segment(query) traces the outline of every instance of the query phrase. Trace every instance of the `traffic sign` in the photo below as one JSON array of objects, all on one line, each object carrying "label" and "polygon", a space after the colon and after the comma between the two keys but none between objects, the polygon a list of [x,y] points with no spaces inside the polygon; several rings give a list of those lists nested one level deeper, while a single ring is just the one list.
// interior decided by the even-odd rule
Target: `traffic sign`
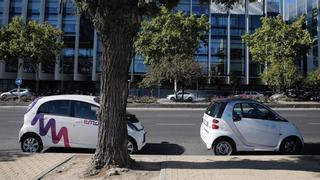
[{"label": "traffic sign", "polygon": [[16,78],[15,83],[18,87],[19,86],[22,84],[22,79],[20,78]]}]

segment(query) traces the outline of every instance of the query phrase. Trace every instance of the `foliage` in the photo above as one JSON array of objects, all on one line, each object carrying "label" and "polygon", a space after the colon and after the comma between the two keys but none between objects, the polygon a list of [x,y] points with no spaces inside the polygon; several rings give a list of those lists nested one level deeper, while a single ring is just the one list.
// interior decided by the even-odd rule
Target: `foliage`
[{"label": "foliage", "polygon": [[287,24],[283,21],[281,15],[276,17],[262,17],[262,27],[257,29],[251,36],[247,34],[242,37],[244,41],[248,42],[251,54],[254,60],[261,63],[267,63],[267,67],[261,77],[269,86],[278,91],[283,91],[287,88],[289,88],[301,79],[297,65],[298,60],[305,57],[308,50],[312,44],[311,36],[308,31],[303,29],[304,22],[304,18],[301,17],[291,24]]},{"label": "foliage", "polygon": [[40,63],[47,63],[54,60],[57,53],[59,53],[63,43],[57,42],[58,37],[62,36],[62,31],[55,28],[51,26],[48,22],[42,23],[38,23],[35,21],[29,21],[26,25],[23,21],[21,17],[14,17],[12,21],[9,24],[7,28],[1,28],[0,39],[0,58],[5,60],[12,61],[17,61],[19,58],[26,59],[30,66],[34,67]]},{"label": "foliage", "polygon": [[154,97],[144,96],[140,97],[136,96],[129,96],[127,102],[130,103],[142,103],[147,104],[154,103],[156,102],[156,98]]},{"label": "foliage", "polygon": [[63,43],[56,40],[62,35],[62,31],[51,26],[48,22],[40,23],[34,21],[30,21],[26,24],[23,22],[22,17],[14,17],[7,27],[2,27],[0,30],[0,59],[7,61],[15,61],[17,62],[20,58],[24,60],[24,64],[32,68],[36,72],[37,86],[37,92],[38,90],[38,68],[41,62],[43,64],[54,62],[56,56],[60,51],[62,47]]},{"label": "foliage", "polygon": [[320,85],[320,70],[315,70],[311,72],[307,75],[306,80],[306,84],[312,89],[319,89]]},{"label": "foliage", "polygon": [[161,8],[160,15],[150,20],[146,20],[142,22],[141,31],[139,32],[135,43],[136,51],[144,57],[144,62],[148,65],[148,72],[146,77],[143,81],[143,86],[151,86],[156,82],[171,79],[175,79],[179,81],[184,81],[187,83],[200,76],[201,71],[201,67],[193,58],[193,56],[199,48],[200,42],[205,40],[206,36],[206,32],[208,29],[208,21],[205,16],[197,17],[195,15],[187,16],[181,12],[175,13],[177,14],[171,13],[167,8]]}]

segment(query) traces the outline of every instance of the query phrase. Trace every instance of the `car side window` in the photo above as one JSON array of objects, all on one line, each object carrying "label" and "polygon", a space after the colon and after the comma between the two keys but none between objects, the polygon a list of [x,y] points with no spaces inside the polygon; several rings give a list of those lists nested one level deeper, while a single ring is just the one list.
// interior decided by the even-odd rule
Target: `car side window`
[{"label": "car side window", "polygon": [[242,114],[244,118],[248,118],[259,119],[260,115],[259,117],[259,112],[256,110],[258,109],[256,109],[249,104],[247,103],[243,103],[241,104],[242,106],[242,113],[244,114]]},{"label": "car side window", "polygon": [[259,113],[259,119],[274,120],[276,119],[276,117],[274,113],[273,113],[269,110],[263,106],[259,104],[253,103],[249,105],[253,106],[256,110],[257,109]]},{"label": "car side window", "polygon": [[74,101],[73,104],[74,110],[74,114],[73,116],[77,118],[93,120],[97,120],[97,112],[99,108],[98,106],[93,105],[89,103],[78,101]]},{"label": "car side window", "polygon": [[242,116],[242,112],[241,103],[240,105],[239,103],[235,105],[233,111],[233,116],[243,117]]},{"label": "car side window", "polygon": [[37,112],[37,114],[41,113],[55,115],[66,116],[70,116],[70,101],[68,100],[53,100],[55,101],[50,101],[45,103],[40,106]]}]

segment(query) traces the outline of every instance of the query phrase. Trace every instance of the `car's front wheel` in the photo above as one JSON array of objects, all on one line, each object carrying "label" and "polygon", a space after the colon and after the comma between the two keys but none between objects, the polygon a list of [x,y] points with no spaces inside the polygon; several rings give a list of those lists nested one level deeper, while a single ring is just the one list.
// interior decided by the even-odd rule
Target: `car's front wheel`
[{"label": "car's front wheel", "polygon": [[127,146],[128,150],[129,155],[130,154],[133,154],[137,152],[138,151],[136,143],[132,138],[128,138]]},{"label": "car's front wheel", "polygon": [[23,152],[30,152],[32,153],[37,152],[41,152],[42,148],[43,150],[43,145],[41,139],[38,137],[34,135],[28,135],[24,137],[23,137],[21,141],[21,148]]},{"label": "car's front wheel", "polygon": [[170,98],[171,101],[175,101],[176,99],[173,97]]},{"label": "car's front wheel", "polygon": [[302,150],[302,146],[301,141],[296,138],[290,138],[292,137],[284,139],[282,143],[281,142],[280,151],[282,154],[293,155],[300,154]]},{"label": "car's front wheel", "polygon": [[214,142],[213,147],[213,151],[214,155],[223,156],[228,156],[234,153],[234,149],[233,145],[231,141],[227,139],[221,139]]}]

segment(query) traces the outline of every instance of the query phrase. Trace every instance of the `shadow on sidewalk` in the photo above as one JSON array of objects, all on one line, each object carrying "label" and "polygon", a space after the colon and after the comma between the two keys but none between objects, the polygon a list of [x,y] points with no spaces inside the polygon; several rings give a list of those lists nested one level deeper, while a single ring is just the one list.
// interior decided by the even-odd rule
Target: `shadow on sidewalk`
[{"label": "shadow on sidewalk", "polygon": [[16,161],[17,160],[22,157],[27,157],[32,155],[32,153],[28,153],[16,152],[0,152],[0,162]]},{"label": "shadow on sidewalk", "polygon": [[[263,160],[241,159],[238,157],[233,157],[229,160],[223,161],[218,161],[220,160],[215,161],[214,158],[206,159],[206,162],[199,162],[177,161],[165,161],[165,167],[172,169],[222,169],[220,170],[227,169],[241,169],[264,170],[282,170],[299,171],[316,172],[320,172],[320,168],[319,159],[313,156],[296,156],[289,159],[287,157],[279,160]],[[207,162],[211,160],[213,162]]]}]

